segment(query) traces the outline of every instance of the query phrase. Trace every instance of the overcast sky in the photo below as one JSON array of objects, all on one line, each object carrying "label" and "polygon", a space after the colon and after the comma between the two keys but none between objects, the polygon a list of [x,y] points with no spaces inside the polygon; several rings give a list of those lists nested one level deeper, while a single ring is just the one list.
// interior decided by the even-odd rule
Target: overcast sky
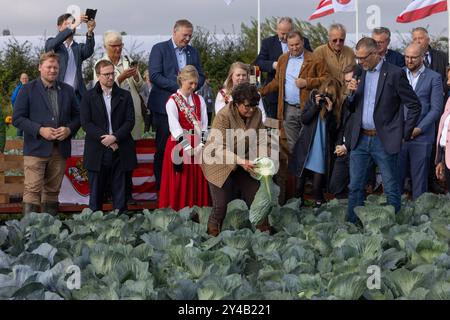
[{"label": "overcast sky", "polygon": [[[87,7],[98,9],[96,34],[100,34],[109,29],[114,29],[137,35],[170,34],[174,21],[181,18],[187,18],[196,26],[201,26],[218,33],[227,32],[239,32],[241,22],[248,23],[252,17],[257,18],[257,0],[236,0],[228,7],[223,0],[125,0],[0,0],[0,29],[10,29],[13,35],[51,35],[56,33],[56,17],[66,11],[70,5],[77,5],[84,11]],[[375,4],[381,8],[381,24],[390,27],[392,31],[406,32],[417,26],[429,26],[432,33],[446,35],[448,26],[448,13],[440,13],[428,18],[410,24],[399,24],[394,21],[396,17],[412,0],[360,0],[360,32],[367,32],[366,22],[368,16],[366,12],[368,6]],[[321,0],[261,0],[261,11],[262,19],[287,15],[306,21]],[[355,31],[354,13],[338,13],[325,18],[317,19],[312,22],[320,22],[326,26],[333,22],[345,23],[350,33]]]}]

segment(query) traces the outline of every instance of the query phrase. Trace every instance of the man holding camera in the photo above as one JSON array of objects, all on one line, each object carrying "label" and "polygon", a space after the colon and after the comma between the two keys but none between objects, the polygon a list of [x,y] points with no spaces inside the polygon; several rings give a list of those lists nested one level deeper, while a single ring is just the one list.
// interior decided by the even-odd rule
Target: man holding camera
[{"label": "man holding camera", "polygon": [[398,155],[401,148],[402,140],[409,141],[421,111],[421,105],[404,72],[401,68],[385,62],[379,54],[376,41],[367,37],[361,39],[356,46],[356,56],[363,70],[361,80],[352,79],[346,87],[353,93],[348,99],[349,111],[354,112],[352,124],[352,134],[351,138],[349,199],[347,220],[356,224],[357,217],[354,211],[355,207],[364,205],[364,190],[367,180],[368,168],[375,162],[380,169],[388,204],[393,205],[397,213],[401,208],[401,195],[399,181]]},{"label": "man holding camera", "polygon": [[[58,80],[69,84],[75,91],[75,95],[79,103],[86,90],[82,74],[82,62],[90,57],[94,52],[95,42],[93,30],[95,29],[96,23],[94,19],[89,20],[87,15],[83,15],[76,19],[70,13],[66,13],[58,17],[57,22],[58,33],[56,37],[47,39],[45,46],[45,52],[53,51],[59,55],[60,59],[60,70]],[[73,40],[76,29],[82,22],[86,23],[88,30],[86,34],[86,44],[80,44]]]}]

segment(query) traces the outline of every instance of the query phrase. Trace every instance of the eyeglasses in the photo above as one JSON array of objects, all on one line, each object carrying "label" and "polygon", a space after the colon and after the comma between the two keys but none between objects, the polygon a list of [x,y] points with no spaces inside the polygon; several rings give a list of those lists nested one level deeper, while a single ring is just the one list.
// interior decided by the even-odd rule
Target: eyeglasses
[{"label": "eyeglasses", "polygon": [[115,75],[115,73],[114,72],[110,73],[107,73],[99,74],[107,78],[112,77],[116,76]]},{"label": "eyeglasses", "polygon": [[257,105],[245,104],[241,104],[245,109],[249,111],[250,110],[255,110],[257,107]]},{"label": "eyeglasses", "polygon": [[337,38],[339,39],[334,39],[330,40],[334,43],[338,43],[336,42],[343,43],[345,42],[345,39],[343,39]]},{"label": "eyeglasses", "polygon": [[371,52],[367,55],[364,57],[356,57],[357,60],[362,61],[363,61],[369,58],[369,56],[370,56],[376,52],[373,52],[375,51]]}]

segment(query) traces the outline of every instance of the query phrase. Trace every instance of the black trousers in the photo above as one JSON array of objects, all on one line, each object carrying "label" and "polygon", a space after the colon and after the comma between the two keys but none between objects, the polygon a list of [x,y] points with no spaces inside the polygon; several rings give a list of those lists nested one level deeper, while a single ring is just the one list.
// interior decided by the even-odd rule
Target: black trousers
[{"label": "black trousers", "polygon": [[90,193],[89,208],[94,211],[102,210],[103,206],[103,201],[105,193],[109,191],[111,192],[113,201],[113,210],[118,209],[120,213],[127,211],[127,173],[120,170],[120,161],[118,152],[114,152],[109,149],[103,155],[100,171],[88,171],[89,184],[90,188]]},{"label": "black trousers", "polygon": [[259,188],[260,182],[251,177],[242,167],[240,167],[231,173],[221,188],[209,183],[213,205],[213,210],[211,215],[209,218],[209,222],[221,225],[226,215],[228,203],[235,199],[244,199],[249,209],[254,199],[255,195]]},{"label": "black trousers", "polygon": [[445,176],[446,180],[447,192],[450,192],[450,171],[447,167],[447,165],[445,165]]},{"label": "black trousers", "polygon": [[329,184],[329,189],[332,194],[334,194],[337,199],[342,199],[347,198],[348,194],[348,186],[350,181],[349,166],[349,155],[344,155],[346,156],[337,157],[333,166],[333,170]]},{"label": "black trousers", "polygon": [[158,191],[160,188],[161,179],[163,162],[166,143],[170,133],[169,129],[168,118],[166,114],[154,113],[153,116],[153,127],[156,132],[156,152],[154,156],[154,171],[156,182],[156,187]]}]

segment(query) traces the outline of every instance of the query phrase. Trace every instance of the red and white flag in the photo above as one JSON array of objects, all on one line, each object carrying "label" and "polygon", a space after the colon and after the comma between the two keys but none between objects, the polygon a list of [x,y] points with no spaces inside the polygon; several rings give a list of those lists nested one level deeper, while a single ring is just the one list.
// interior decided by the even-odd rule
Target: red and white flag
[{"label": "red and white flag", "polygon": [[437,13],[447,11],[447,0],[413,0],[411,4],[409,4],[405,10],[397,17],[396,21],[400,23],[406,23],[418,20]]},{"label": "red and white flag", "polygon": [[356,11],[356,0],[321,0],[316,10],[309,18],[311,20],[332,14],[336,12],[352,12]]}]

